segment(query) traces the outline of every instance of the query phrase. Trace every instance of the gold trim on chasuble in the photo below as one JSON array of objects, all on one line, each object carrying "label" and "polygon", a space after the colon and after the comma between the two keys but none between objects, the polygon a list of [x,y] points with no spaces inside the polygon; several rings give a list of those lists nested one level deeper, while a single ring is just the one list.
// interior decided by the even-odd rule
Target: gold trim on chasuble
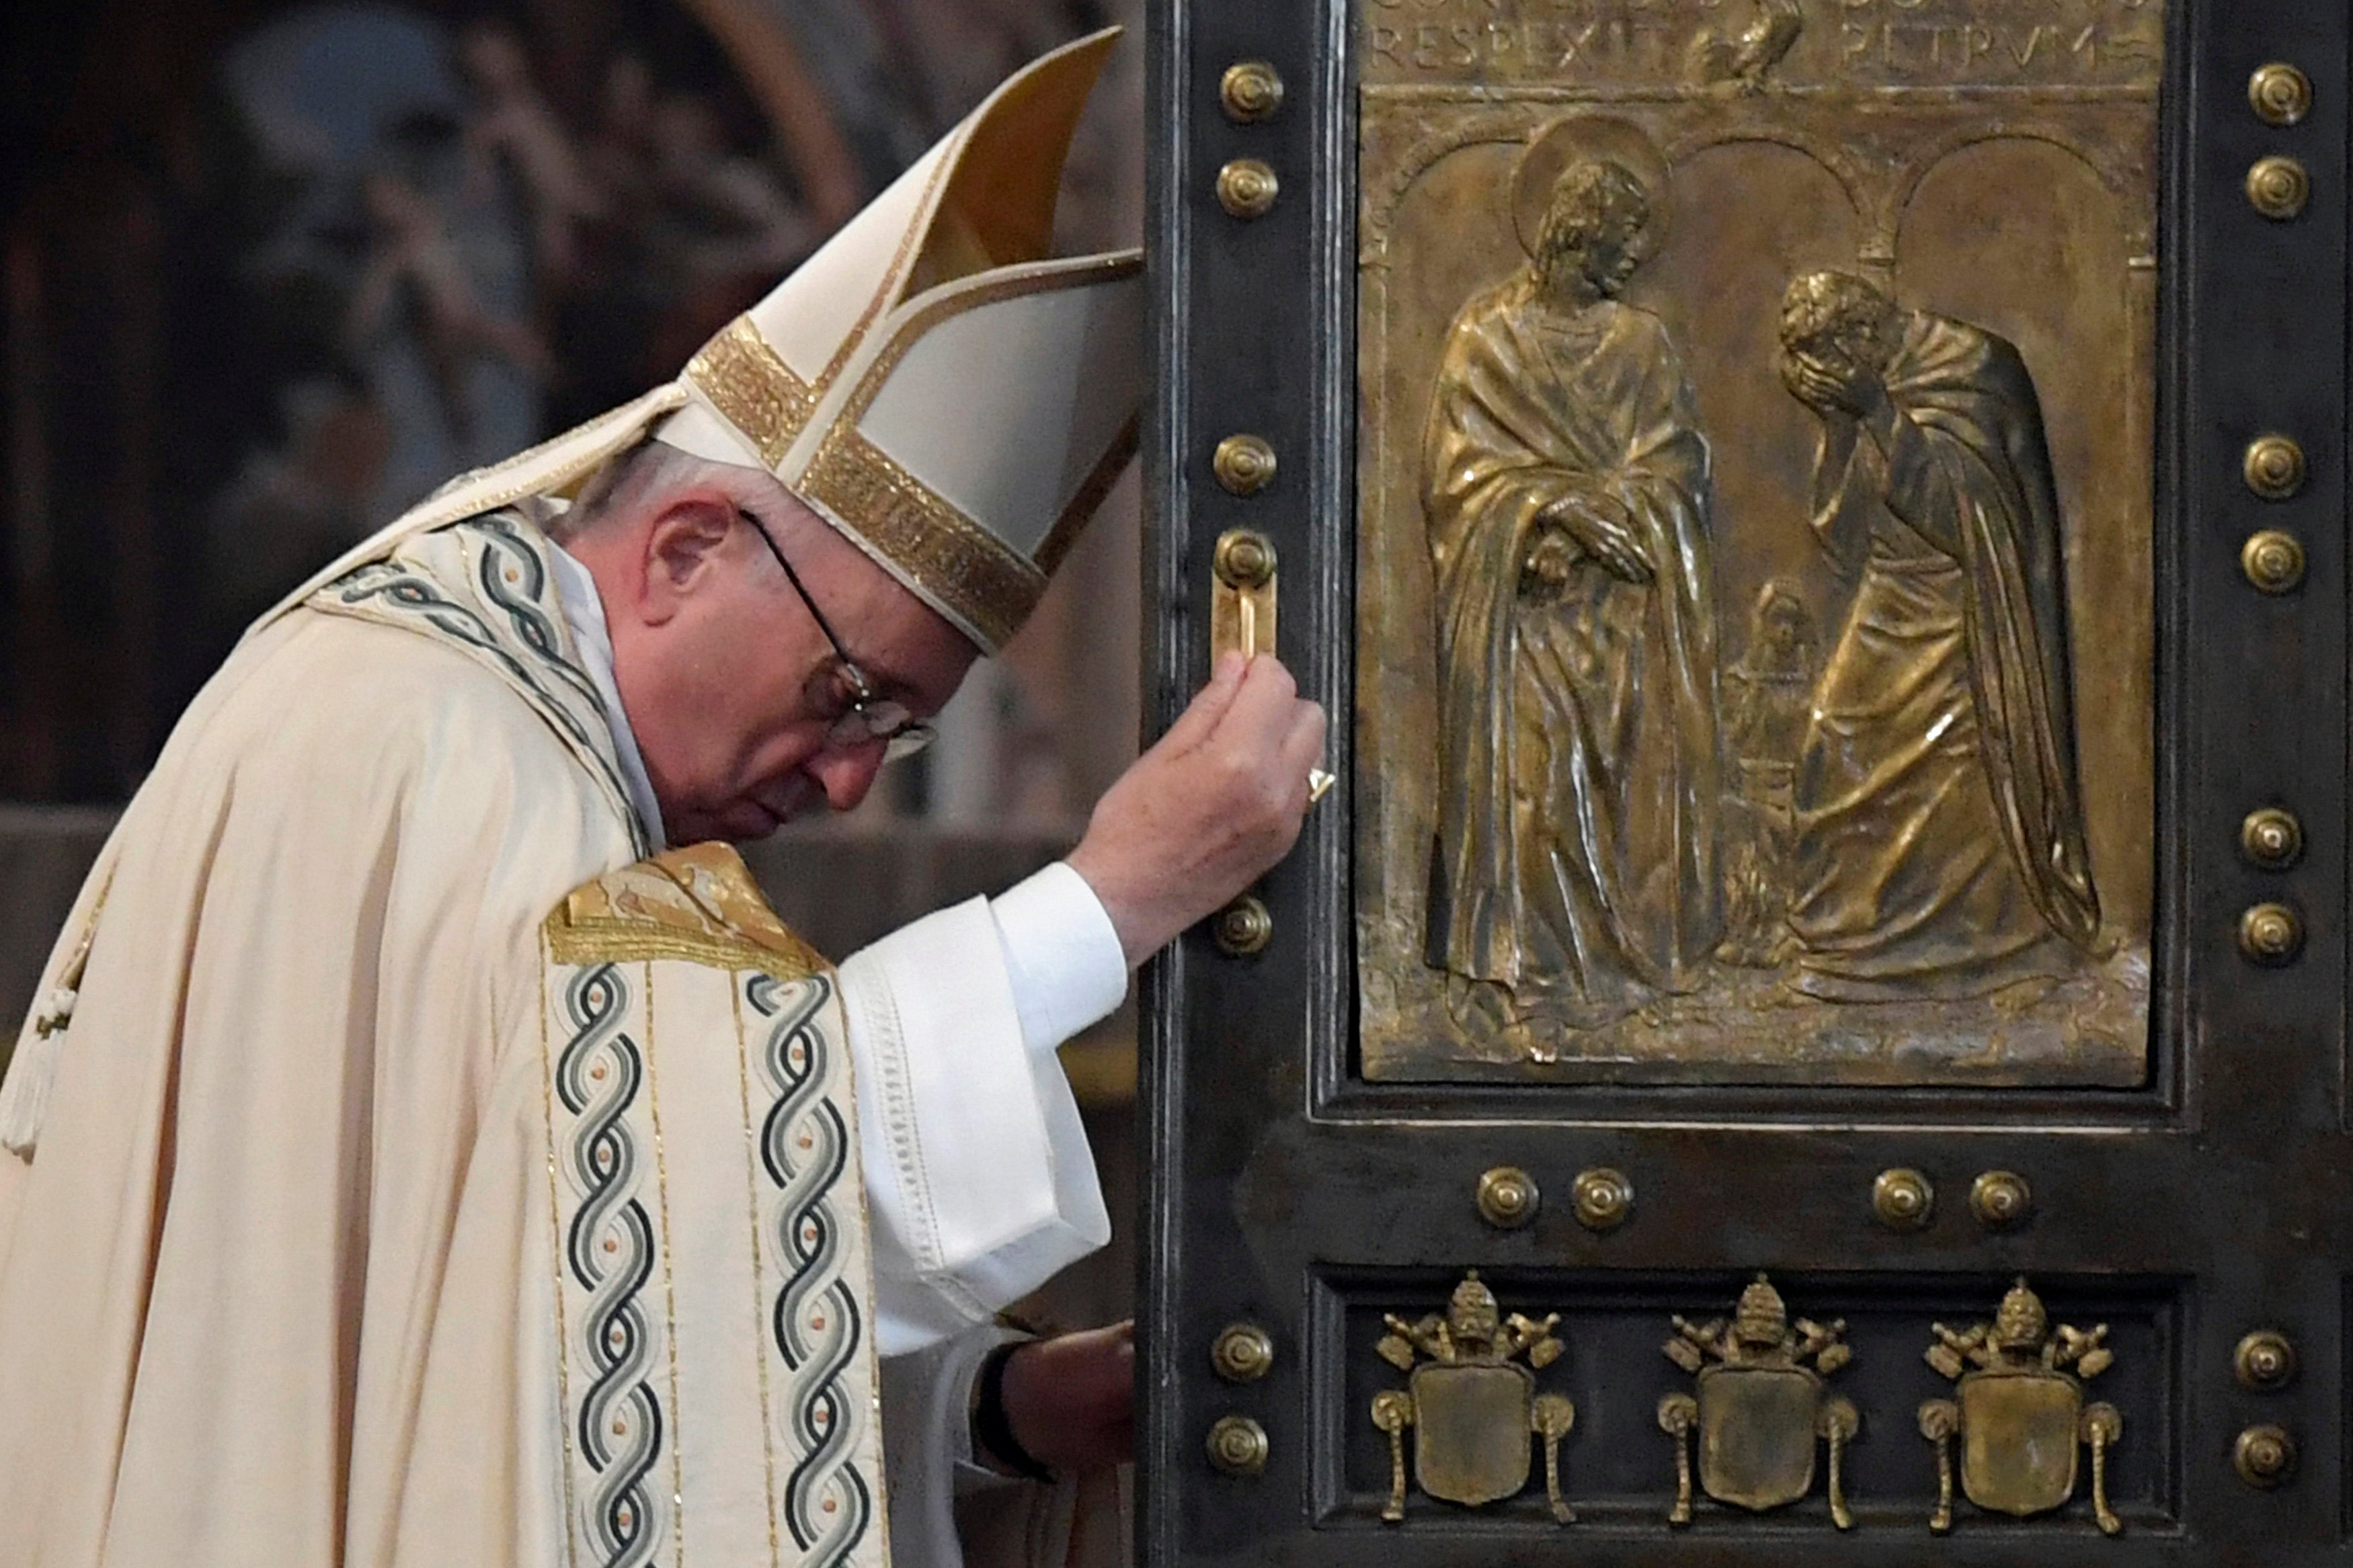
[{"label": "gold trim on chasuble", "polygon": [[554,548],[537,526],[512,510],[497,510],[407,536],[385,557],[363,563],[322,585],[301,602],[317,610],[413,632],[446,645],[492,674],[530,705],[589,773],[628,830],[634,851],[644,853],[652,826],[640,822],[621,773],[610,717],[584,667],[565,617],[548,551]]},{"label": "gold trim on chasuble", "polygon": [[[701,1488],[704,1539],[762,1531],[776,1568],[884,1568],[887,1542],[871,1306],[872,1289],[851,1067],[830,964],[779,921],[733,848],[704,843],[605,873],[569,894],[546,918],[542,1033],[567,1524],[574,1563],[621,1568],[687,1563],[687,1496]],[[673,1272],[670,1209],[674,1181],[712,1195],[713,1162],[741,1162],[742,1215],[697,1211],[696,1224],[741,1225],[753,1250],[750,1311],[704,1271]],[[681,1362],[746,1354],[740,1394],[756,1408],[761,1441],[756,1452],[714,1450],[707,1435],[730,1422],[681,1405]],[[725,1064],[724,1121],[713,1121],[713,1058]],[[730,1512],[751,1496],[765,1507],[758,1523]]]},{"label": "gold trim on chasuble", "polygon": [[739,855],[724,844],[706,843],[678,848],[599,877],[574,891],[549,915],[545,927],[551,954],[557,963],[573,964],[673,958],[730,969],[754,969],[788,983],[830,971],[831,963],[776,918]]},{"label": "gold trim on chasuble", "polygon": [[[670,1284],[667,1185],[651,1106],[651,987],[609,962],[575,970],[551,966],[542,984],[542,1061],[552,1206],[558,1393],[564,1416],[564,1483],[571,1561],[615,1568],[648,1568],[667,1554],[682,1563],[682,1485],[677,1438],[676,1313]],[[547,1029],[550,1001],[560,1010],[561,1043]],[[649,1310],[646,1287],[659,1279],[660,1316]]]}]

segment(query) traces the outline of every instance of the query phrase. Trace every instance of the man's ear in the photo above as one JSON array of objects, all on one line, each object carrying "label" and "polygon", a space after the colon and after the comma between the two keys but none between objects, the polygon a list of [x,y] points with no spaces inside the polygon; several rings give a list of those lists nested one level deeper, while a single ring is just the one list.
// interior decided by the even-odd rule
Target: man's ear
[{"label": "man's ear", "polygon": [[644,536],[642,556],[641,622],[650,626],[671,620],[690,595],[702,590],[723,567],[720,558],[736,522],[736,509],[730,500],[716,490],[691,489],[670,500],[654,517]]}]

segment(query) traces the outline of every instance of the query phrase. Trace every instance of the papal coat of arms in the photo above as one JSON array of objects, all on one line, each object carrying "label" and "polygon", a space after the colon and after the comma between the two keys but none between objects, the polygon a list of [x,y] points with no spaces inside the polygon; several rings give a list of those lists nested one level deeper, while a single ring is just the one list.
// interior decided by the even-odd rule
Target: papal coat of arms
[{"label": "papal coat of arms", "polygon": [[2111,1404],[2084,1404],[2083,1385],[2114,1363],[2105,1323],[2084,1330],[2050,1324],[2044,1305],[2021,1277],[2003,1299],[1994,1321],[1957,1332],[1937,1323],[1926,1358],[1941,1374],[1957,1381],[1957,1399],[1926,1401],[1918,1411],[1920,1431],[1936,1446],[1940,1497],[1930,1527],[1939,1534],[1953,1527],[1953,1437],[1961,1437],[1960,1481],[1963,1493],[1981,1510],[2020,1517],[2046,1513],[2066,1505],[2076,1490],[2079,1447],[2091,1449],[2094,1513],[2100,1531],[2114,1536],[2123,1529],[2106,1497],[2106,1453],[2121,1435],[2121,1415]]},{"label": "papal coat of arms", "polygon": [[1828,1394],[1825,1380],[1852,1361],[1842,1320],[1824,1325],[1801,1318],[1792,1327],[1782,1297],[1763,1273],[1743,1290],[1730,1323],[1716,1319],[1697,1327],[1677,1315],[1664,1354],[1697,1379],[1694,1394],[1670,1393],[1660,1404],[1658,1421],[1677,1445],[1678,1490],[1668,1522],[1683,1526],[1693,1520],[1693,1442],[1696,1433],[1698,1486],[1717,1501],[1756,1512],[1795,1503],[1812,1489],[1818,1440],[1828,1447],[1828,1496],[1832,1521],[1841,1530],[1853,1527],[1843,1489],[1842,1451],[1859,1430],[1859,1415],[1851,1401]]},{"label": "papal coat of arms", "polygon": [[1543,1442],[1548,1505],[1556,1522],[1572,1523],[1575,1514],[1562,1496],[1558,1447],[1574,1422],[1574,1405],[1564,1394],[1537,1392],[1535,1373],[1560,1358],[1565,1343],[1551,1331],[1560,1321],[1557,1312],[1536,1321],[1516,1312],[1504,1319],[1495,1296],[1472,1269],[1452,1292],[1446,1313],[1410,1321],[1391,1314],[1377,1353],[1410,1377],[1406,1390],[1384,1390],[1372,1401],[1372,1421],[1388,1436],[1392,1488],[1381,1518],[1391,1523],[1404,1519],[1406,1489],[1405,1432],[1415,1431],[1413,1478],[1425,1495],[1473,1508],[1516,1495],[1529,1481],[1532,1437]]}]

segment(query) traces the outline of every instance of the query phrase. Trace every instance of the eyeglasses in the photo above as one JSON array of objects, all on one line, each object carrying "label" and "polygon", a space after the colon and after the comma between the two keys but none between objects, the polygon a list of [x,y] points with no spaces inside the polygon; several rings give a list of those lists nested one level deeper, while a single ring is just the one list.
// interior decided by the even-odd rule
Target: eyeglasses
[{"label": "eyeglasses", "polygon": [[931,743],[936,732],[929,722],[917,719],[903,703],[876,697],[871,681],[851,658],[791,564],[765,527],[749,511],[738,506],[739,515],[768,549],[833,651],[842,682],[849,688],[846,710],[833,721],[825,740],[829,748],[849,749],[882,742],[886,764],[914,755]]}]

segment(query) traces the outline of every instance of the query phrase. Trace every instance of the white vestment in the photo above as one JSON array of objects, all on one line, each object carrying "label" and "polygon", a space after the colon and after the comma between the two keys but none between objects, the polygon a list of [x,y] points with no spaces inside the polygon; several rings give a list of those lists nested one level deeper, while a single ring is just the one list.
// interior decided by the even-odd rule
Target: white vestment
[{"label": "white vestment", "polygon": [[[542,921],[571,889],[641,859],[658,842],[635,807],[599,688],[560,604],[547,541],[511,512],[416,536],[254,632],[195,701],[100,859],[44,980],[44,994],[74,991],[69,1027],[19,1049],[55,1079],[30,1161],[0,1153],[0,1562],[47,1565],[569,1563],[555,1265],[547,1221],[552,1168],[538,1030]],[[870,1189],[881,1348],[925,1352],[938,1379],[967,1384],[992,1311],[1102,1240],[1107,1228],[1074,1107],[1040,1032],[1082,1026],[1105,1009],[1101,937],[1038,931],[1037,910],[1073,908],[1064,867],[1038,887],[942,912],[845,962],[840,972]],[[921,1391],[904,1432],[884,1407],[885,1436],[927,1475],[955,1468],[963,1411]],[[944,1498],[905,1497],[892,1506],[900,1568],[953,1563]],[[688,1511],[659,1561],[704,1562],[695,1521],[742,1500]]]}]

